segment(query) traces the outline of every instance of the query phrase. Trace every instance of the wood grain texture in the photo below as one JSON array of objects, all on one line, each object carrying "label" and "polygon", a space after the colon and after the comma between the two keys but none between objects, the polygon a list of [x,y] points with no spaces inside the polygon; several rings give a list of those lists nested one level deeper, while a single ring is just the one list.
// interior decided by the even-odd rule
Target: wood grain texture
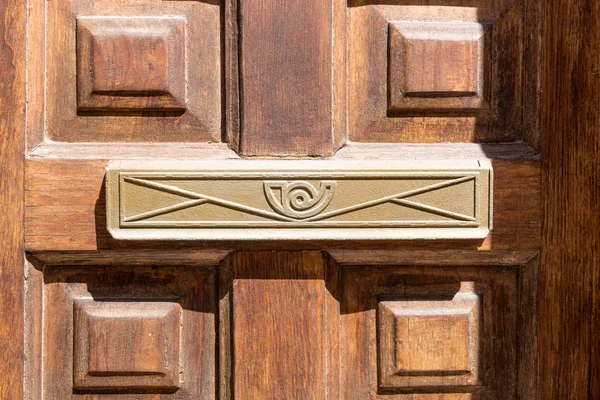
[{"label": "wood grain texture", "polygon": [[123,301],[115,302],[86,299],[76,299],[73,304],[73,375],[73,386],[75,390],[95,392],[105,390],[134,390],[144,392],[176,392],[180,387],[180,355],[183,351],[180,347],[181,321],[182,308],[176,302]]},{"label": "wood grain texture", "polygon": [[238,155],[225,144],[217,143],[193,143],[187,142],[179,143],[80,143],[43,142],[38,144],[33,148],[28,148],[28,157],[44,159],[48,158],[55,159],[89,160],[128,159],[146,159],[154,157],[160,152],[161,158],[178,159],[210,160],[221,159],[239,159]]},{"label": "wood grain texture", "polygon": [[[155,0],[147,1],[80,1],[68,3],[49,3],[33,0],[29,6],[32,17],[28,23],[29,56],[28,77],[33,84],[29,99],[28,119],[33,124],[29,133],[30,149],[45,141],[76,143],[95,142],[99,143],[122,142],[221,142],[223,136],[223,83],[222,12],[220,2],[213,0],[180,2]],[[187,86],[188,94],[184,112],[179,104],[182,96],[177,94],[175,102],[147,100],[153,96],[137,97],[138,102],[131,96],[126,99],[115,95],[107,104],[104,100],[91,105],[100,109],[77,110],[77,38],[76,19],[83,17],[126,17],[130,19],[163,19],[169,17],[185,18],[185,38],[181,34],[171,38],[171,50],[180,45],[179,55],[171,57],[170,68],[178,68],[177,82],[184,76],[184,87],[169,83],[169,90],[179,92]],[[113,61],[123,55],[122,46],[103,53],[102,57]],[[132,48],[124,52],[133,55],[139,51],[145,56],[124,60],[139,63],[150,53]],[[130,36],[129,44],[139,47],[142,42]],[[115,109],[111,106],[133,106],[143,108]],[[156,108],[169,104],[178,110]],[[143,66],[124,68],[132,72]],[[126,36],[126,30],[119,29],[121,37]],[[146,100],[151,109],[143,109]]]},{"label": "wood grain texture", "polygon": [[386,300],[378,302],[378,356],[379,384],[381,388],[417,390],[421,387],[434,386],[441,388],[456,386],[468,386],[481,385],[482,381],[480,374],[480,357],[483,352],[480,346],[481,329],[480,312],[481,299],[478,294],[474,293],[467,287],[454,295],[452,299],[438,300]]},{"label": "wood grain texture", "polygon": [[224,44],[224,85],[225,109],[224,113],[225,119],[225,140],[232,149],[239,151],[240,141],[240,93],[239,70],[239,25],[238,16],[239,0],[225,0],[223,6],[224,24],[223,31],[225,35]]},{"label": "wood grain texture", "polygon": [[233,317],[232,303],[233,297],[233,279],[232,256],[230,255],[221,261],[217,270],[218,278],[218,323],[217,328],[218,332],[218,374],[217,378],[218,384],[218,400],[233,400],[233,337],[232,333]]},{"label": "wood grain texture", "polygon": [[0,2],[0,17],[3,22],[0,26],[0,111],[0,190],[0,384],[0,399],[20,399],[23,395],[23,350],[23,293],[24,264],[23,251],[23,217],[24,213],[23,200],[25,113],[25,72],[26,3],[19,1],[8,0]]},{"label": "wood grain texture", "polygon": [[397,160],[414,160],[447,159],[455,160],[464,159],[474,159],[489,158],[495,160],[534,160],[539,158],[539,154],[535,150],[523,143],[486,143],[482,144],[468,143],[438,143],[432,144],[410,143],[371,143],[349,142],[336,153],[335,157],[341,159],[368,159]]},{"label": "wood grain texture", "polygon": [[327,253],[340,266],[380,265],[431,266],[462,266],[467,265],[480,267],[493,266],[525,265],[538,256],[538,251],[485,251],[440,250],[408,251],[380,250],[376,252],[360,250],[334,250]]},{"label": "wood grain texture", "polygon": [[544,0],[527,0],[525,3],[525,18],[524,29],[525,39],[523,65],[524,69],[523,89],[524,97],[523,120],[523,142],[527,144],[538,153],[540,151],[541,129],[543,102],[543,82],[544,60],[544,23],[545,19],[544,12],[547,2]]},{"label": "wood grain texture", "polygon": [[24,303],[24,361],[23,382],[24,394],[22,400],[40,400],[42,391],[43,381],[43,343],[43,314],[42,310],[43,306],[43,274],[40,269],[42,264],[34,260],[25,259]]},{"label": "wood grain texture", "polygon": [[592,0],[561,0],[546,6],[545,31],[544,93],[542,152],[543,216],[543,246],[540,277],[540,383],[540,399],[595,399],[600,398],[600,241],[600,68],[598,53],[600,46],[600,3]]},{"label": "wood grain texture", "polygon": [[132,251],[126,250],[105,250],[103,251],[76,251],[72,252],[52,251],[32,253],[28,253],[28,259],[33,262],[37,262],[47,265],[57,266],[62,265],[77,265],[81,266],[104,265],[134,266],[135,265],[191,265],[195,266],[202,265],[216,265],[229,255],[229,251],[211,251],[157,250]]},{"label": "wood grain texture", "polygon": [[233,255],[234,280],[233,285],[233,317],[234,395],[236,399],[326,399],[328,388],[327,377],[328,335],[326,310],[328,293],[325,284],[325,269],[321,252],[240,252]]},{"label": "wood grain texture", "polygon": [[[342,306],[342,336],[346,342],[349,334],[356,335],[356,325],[368,320],[368,330],[375,329],[371,319],[376,308],[375,301],[405,301],[404,307],[410,309],[416,293],[424,293],[424,301],[441,300],[436,294],[443,292],[445,285],[467,277],[475,283],[475,293],[480,294],[484,309],[490,303],[490,293],[485,294],[485,284],[477,283],[481,280],[509,282],[510,290],[517,290],[519,294],[515,309],[510,306],[517,314],[518,323],[514,325],[515,320],[508,321],[512,316],[499,317],[513,327],[507,327],[511,332],[516,329],[518,343],[516,373],[518,380],[515,395],[505,397],[525,400],[546,398],[538,397],[537,378],[538,281],[539,251],[486,251],[464,251],[458,250],[436,251],[393,251],[389,250],[371,251],[328,251],[328,263],[330,270],[337,267],[342,284],[335,293]],[[365,342],[360,341],[349,352],[342,349],[342,365],[353,362],[358,353],[362,373],[356,385],[355,367],[342,370],[354,377],[347,383],[341,382],[347,386],[369,385],[367,377],[373,362],[373,348],[364,348]],[[399,399],[424,400],[477,399],[481,397],[472,393],[454,394],[432,394],[420,393],[390,398]],[[480,360],[485,363],[489,355],[484,348],[489,345],[482,330]],[[516,300],[510,297],[492,307],[492,313],[504,313],[504,303]],[[494,374],[482,372],[484,386],[490,386],[490,379],[495,379]],[[500,323],[486,313],[481,323]],[[507,295],[503,289],[495,289],[492,297]],[[426,314],[434,314],[439,307],[426,308]],[[422,360],[422,354],[412,353],[408,356]],[[514,366],[504,365],[502,375]],[[361,299],[372,298],[369,307]],[[507,346],[504,356],[515,350]],[[466,293],[474,290],[473,286],[467,286]],[[350,330],[346,324],[349,320],[352,324]],[[379,338],[383,336],[379,325]],[[378,317],[379,324],[386,322]],[[374,346],[371,338],[368,346]],[[344,309],[346,304],[352,310]],[[501,391],[505,389],[497,387]]]},{"label": "wood grain texture", "polygon": [[489,107],[489,91],[484,81],[489,78],[491,47],[484,45],[491,40],[486,35],[489,25],[472,22],[391,22],[389,28],[388,111],[400,113],[405,112],[433,112],[475,110]]},{"label": "wood grain texture", "polygon": [[[362,142],[501,142],[521,141],[523,135],[523,51],[526,41],[539,42],[540,35],[525,36],[523,26],[525,11],[524,3],[512,0],[495,1],[487,0],[474,1],[442,0],[427,1],[413,0],[383,1],[349,0],[348,79],[348,119],[350,140]],[[395,51],[388,53],[390,23],[401,23],[405,21],[418,22],[429,24],[434,23],[449,27],[456,23],[489,25],[489,34],[483,36],[482,70],[484,79],[480,87],[486,101],[486,110],[476,110],[464,108],[470,102],[448,97],[433,101],[431,97],[418,99],[423,106],[412,111],[403,109],[399,112],[398,101],[393,102],[394,107],[390,110],[388,102],[395,99],[388,93],[389,84],[394,82],[393,74],[402,72],[393,69],[396,64],[389,62]],[[450,59],[458,54],[453,52],[445,57],[437,50],[436,55],[445,59],[441,62],[456,65],[468,62],[470,57],[463,57],[455,61]],[[437,107],[435,102],[452,104],[454,108],[444,110]],[[525,67],[538,71],[540,66],[530,61]],[[428,63],[426,67],[412,71],[427,70],[432,63]],[[402,104],[408,103],[405,98]]]},{"label": "wood grain texture", "polygon": [[347,120],[347,39],[347,0],[332,0],[333,54],[333,62],[332,66],[333,72],[332,80],[333,90],[332,95],[333,119],[332,123],[333,149],[334,153],[346,143],[348,131]]},{"label": "wood grain texture", "polygon": [[30,317],[43,321],[41,329],[34,331],[41,336],[27,338],[36,342],[43,341],[44,346],[33,349],[43,353],[28,353],[32,359],[43,363],[43,375],[31,378],[38,382],[43,379],[43,393],[28,391],[27,399],[117,399],[137,397],[159,399],[215,399],[217,391],[217,275],[214,268],[184,266],[90,266],[83,268],[74,265],[50,267],[38,265],[36,272],[43,283],[34,290],[42,290],[27,299]]},{"label": "wood grain texture", "polygon": [[[536,356],[535,347],[537,267],[538,261],[535,252],[495,266],[490,257],[490,265],[485,265],[485,261],[474,254],[475,263],[470,265],[470,253],[457,251],[453,254],[436,253],[388,252],[384,257],[378,252],[362,252],[362,267],[357,260],[350,268],[342,264],[340,282],[341,331],[342,399],[404,399],[435,400],[494,398],[527,400],[536,398]],[[465,296],[472,298],[474,292],[480,296],[479,346],[478,350],[480,381],[458,385],[451,383],[455,376],[447,375],[450,387],[444,388],[439,376],[428,377],[423,371],[414,375],[416,387],[411,388],[404,385],[389,386],[390,381],[381,380],[381,368],[377,368],[377,363],[386,362],[380,357],[386,342],[385,330],[389,327],[376,311],[381,302],[389,302],[402,307],[404,314],[431,301],[430,306],[415,314],[424,322],[421,314],[434,315],[443,309],[443,302],[451,303]],[[436,364],[424,352],[409,354],[410,362]],[[349,260],[355,256],[355,251],[345,255],[334,252],[335,258]],[[473,330],[468,336],[453,335],[453,340],[460,338],[473,340]],[[423,335],[444,334],[439,330],[427,330]],[[443,258],[447,261],[446,267],[434,262]],[[432,343],[417,343],[421,347]],[[471,348],[476,349],[477,345],[470,343]],[[447,346],[458,345],[445,342]],[[432,352],[431,357],[440,355]]]},{"label": "wood grain texture", "polygon": [[257,1],[240,2],[240,15],[241,143],[241,152],[245,155],[310,155],[315,156],[330,155],[333,149],[332,138],[332,0],[317,0],[295,1],[269,0]]},{"label": "wood grain texture", "polygon": [[178,17],[137,18],[79,17],[77,23],[77,110],[164,110],[185,110],[187,105],[186,74],[186,47],[185,18]]}]

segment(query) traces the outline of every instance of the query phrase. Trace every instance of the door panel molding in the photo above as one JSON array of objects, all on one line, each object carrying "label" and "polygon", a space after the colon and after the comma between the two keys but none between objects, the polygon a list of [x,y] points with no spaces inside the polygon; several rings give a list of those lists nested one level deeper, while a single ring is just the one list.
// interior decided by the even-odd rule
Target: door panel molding
[{"label": "door panel molding", "polygon": [[[329,251],[329,262],[337,272],[340,308],[340,339],[342,399],[384,398],[389,395],[439,393],[465,394],[476,393],[486,396],[524,400],[537,399],[537,296],[539,261],[539,252],[415,251]],[[461,374],[452,370],[462,359],[457,355],[463,351],[462,368],[469,368]],[[421,349],[407,357],[402,351],[405,345]],[[445,348],[453,355],[447,360],[438,358]],[[452,336],[446,336],[450,327],[455,327]],[[397,367],[399,371],[389,373]]]},{"label": "door panel molding", "polygon": [[149,254],[131,252],[128,256],[113,253],[88,257],[83,254],[30,254],[26,267],[27,274],[26,323],[27,340],[26,399],[81,397],[104,394],[152,394],[171,399],[188,398],[216,399],[222,377],[227,375],[229,358],[223,360],[228,351],[227,320],[221,313],[225,308],[220,279],[230,268],[228,252],[208,252],[204,254],[184,252],[176,263],[174,258],[164,264],[171,252]]}]

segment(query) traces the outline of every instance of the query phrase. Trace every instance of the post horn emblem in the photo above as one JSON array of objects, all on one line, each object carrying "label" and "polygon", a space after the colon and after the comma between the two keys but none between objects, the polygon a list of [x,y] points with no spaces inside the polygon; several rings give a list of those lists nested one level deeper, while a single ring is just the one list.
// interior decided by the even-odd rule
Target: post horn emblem
[{"label": "post horn emblem", "polygon": [[317,215],[327,207],[331,201],[333,197],[336,185],[336,181],[321,181],[318,189],[310,183],[305,181],[264,181],[264,187],[265,195],[269,204],[274,210],[283,215],[297,219],[305,219]]}]

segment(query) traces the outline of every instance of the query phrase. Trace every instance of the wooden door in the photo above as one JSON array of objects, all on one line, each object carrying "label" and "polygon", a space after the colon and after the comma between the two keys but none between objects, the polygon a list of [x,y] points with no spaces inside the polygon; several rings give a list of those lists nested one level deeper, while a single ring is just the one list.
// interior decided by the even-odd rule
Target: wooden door
[{"label": "wooden door", "polygon": [[[287,0],[136,0],[8,1],[2,2],[0,158],[0,294],[0,399],[382,399],[411,400],[599,398],[597,321],[599,314],[598,110],[600,87],[593,47],[598,44],[599,6],[585,0],[563,0],[546,9],[544,1],[482,0]],[[166,236],[124,237],[109,229],[114,217],[106,171],[142,165],[156,173],[200,160],[209,170],[240,162],[228,179],[251,170],[245,159],[263,160],[257,176],[292,175],[277,158],[331,172],[314,159],[326,160],[340,176],[378,162],[391,172],[406,164],[423,176],[435,165],[439,174],[463,164],[494,168],[484,237],[453,231],[438,230],[439,223],[424,226],[424,232],[406,224],[382,233],[363,221],[338,236],[324,228],[259,231],[226,237],[208,227],[201,238],[172,223]],[[458,214],[412,204],[422,212],[455,219]],[[439,195],[457,203],[464,190]],[[264,190],[289,188],[289,182],[278,181]],[[211,224],[221,228],[222,215],[213,212]],[[349,181],[345,193],[366,191]]]}]

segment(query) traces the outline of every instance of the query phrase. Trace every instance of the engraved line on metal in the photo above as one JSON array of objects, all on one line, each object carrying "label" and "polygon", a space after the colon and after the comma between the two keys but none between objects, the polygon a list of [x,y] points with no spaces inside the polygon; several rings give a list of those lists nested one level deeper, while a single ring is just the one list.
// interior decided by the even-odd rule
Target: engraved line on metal
[{"label": "engraved line on metal", "polygon": [[136,228],[221,228],[225,229],[236,228],[257,228],[280,229],[284,230],[292,228],[325,228],[329,229],[344,228],[405,228],[409,227],[414,228],[457,227],[477,228],[479,224],[475,221],[462,221],[456,220],[446,221],[424,220],[390,221],[329,221],[305,222],[299,221],[280,224],[279,221],[219,221],[215,222],[207,221],[145,221],[141,221],[131,222],[121,226],[123,229]]},{"label": "engraved line on metal", "polygon": [[[286,217],[282,215],[248,206],[233,202],[197,193],[171,186],[131,177],[125,177],[124,180],[132,183],[166,192],[180,195],[197,199],[203,199],[211,203],[234,209],[248,213],[282,221],[296,221],[292,218]],[[130,217],[135,219],[136,216]]]},{"label": "engraved line on metal", "polygon": [[195,199],[189,201],[158,209],[144,213],[129,217],[125,217],[124,220],[126,222],[132,222],[137,221],[172,212],[192,207],[206,203],[209,200],[205,199]]},{"label": "engraved line on metal", "polygon": [[407,200],[403,199],[392,199],[391,202],[411,208],[428,212],[460,220],[469,221],[476,221],[477,218],[466,215],[449,211],[439,208]]},{"label": "engraved line on metal", "polygon": [[434,190],[443,188],[474,179],[474,176],[467,176],[431,185],[401,193],[388,196],[378,199],[343,208],[325,213],[309,218],[302,220],[307,222],[312,221],[316,221],[329,218],[343,214],[379,205],[395,200],[399,200],[408,197],[428,192]]}]

